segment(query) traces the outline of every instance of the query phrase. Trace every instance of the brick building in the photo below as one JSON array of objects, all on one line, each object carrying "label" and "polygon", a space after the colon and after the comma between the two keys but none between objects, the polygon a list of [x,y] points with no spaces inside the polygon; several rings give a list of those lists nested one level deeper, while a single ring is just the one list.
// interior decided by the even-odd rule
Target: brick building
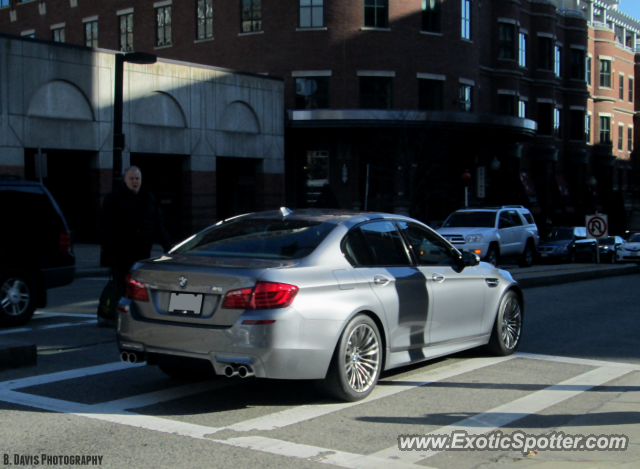
[{"label": "brick building", "polygon": [[[285,144],[287,204],[293,207],[328,205],[406,212],[434,224],[467,201],[471,205],[522,203],[531,208],[539,223],[584,223],[584,214],[599,210],[610,214],[615,231],[626,229],[633,209],[633,176],[631,152],[636,93],[630,94],[629,80],[634,77],[637,22],[615,11],[616,0],[459,0],[167,0],[163,1],[121,0],[98,2],[83,0],[0,0],[0,31],[106,49],[146,51],[165,58],[277,76],[284,80],[286,117]],[[611,58],[610,87],[600,86],[600,66],[606,76],[607,57]],[[624,77],[624,100],[620,96],[619,77]],[[623,129],[622,150],[618,150],[620,125]],[[461,175],[470,175],[466,193]]]}]

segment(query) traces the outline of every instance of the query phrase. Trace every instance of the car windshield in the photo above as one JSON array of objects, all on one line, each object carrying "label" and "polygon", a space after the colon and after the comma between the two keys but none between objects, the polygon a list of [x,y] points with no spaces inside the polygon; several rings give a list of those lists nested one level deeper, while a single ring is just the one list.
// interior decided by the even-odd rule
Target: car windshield
[{"label": "car windshield", "polygon": [[640,242],[640,233],[637,233],[632,236],[631,236],[627,242]]},{"label": "car windshield", "polygon": [[443,228],[474,227],[489,228],[495,228],[496,212],[482,212],[471,211],[467,212],[456,212],[450,215],[443,225]]},{"label": "car windshield", "polygon": [[569,240],[573,239],[573,228],[554,228],[548,233],[547,238],[548,241],[565,240]]},{"label": "car windshield", "polygon": [[316,248],[336,226],[334,224],[303,220],[271,219],[255,219],[239,218],[212,227],[194,237],[175,249],[172,253],[181,255],[211,257],[225,257],[290,260],[305,257],[312,253]]},{"label": "car windshield", "polygon": [[611,237],[607,237],[607,238],[600,239],[599,242],[600,245],[614,245],[615,243],[615,238]]}]

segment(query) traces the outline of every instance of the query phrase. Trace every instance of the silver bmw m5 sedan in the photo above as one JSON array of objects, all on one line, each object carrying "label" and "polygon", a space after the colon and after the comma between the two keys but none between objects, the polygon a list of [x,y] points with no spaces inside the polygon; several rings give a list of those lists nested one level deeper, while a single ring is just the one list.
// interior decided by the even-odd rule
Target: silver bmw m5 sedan
[{"label": "silver bmw m5 sedan", "polygon": [[523,317],[523,294],[510,273],[480,262],[475,254],[461,253],[428,226],[409,218],[392,214],[330,210],[292,210],[283,209],[244,215],[220,222],[186,240],[164,256],[137,263],[128,276],[125,295],[118,306],[117,340],[123,360],[158,365],[168,375],[185,378],[219,375],[262,378],[314,380],[324,392],[340,400],[353,401],[366,397],[373,389],[382,371],[480,346],[497,355],[511,355],[520,341]]}]

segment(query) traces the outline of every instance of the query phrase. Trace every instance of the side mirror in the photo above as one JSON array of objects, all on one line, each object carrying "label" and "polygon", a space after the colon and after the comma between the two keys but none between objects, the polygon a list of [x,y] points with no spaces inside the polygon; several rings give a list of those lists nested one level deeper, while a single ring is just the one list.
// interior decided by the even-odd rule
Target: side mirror
[{"label": "side mirror", "polygon": [[471,267],[476,266],[480,264],[480,260],[478,256],[476,254],[468,252],[463,252],[461,257],[462,263],[464,267]]}]

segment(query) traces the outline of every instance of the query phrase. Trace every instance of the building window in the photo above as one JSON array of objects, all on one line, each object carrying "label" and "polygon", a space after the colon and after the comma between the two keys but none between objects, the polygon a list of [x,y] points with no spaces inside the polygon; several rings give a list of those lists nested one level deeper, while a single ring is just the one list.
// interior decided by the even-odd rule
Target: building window
[{"label": "building window", "polygon": [[301,28],[324,27],[324,0],[300,0],[300,21],[299,26]]},{"label": "building window", "polygon": [[611,60],[600,60],[600,87],[611,88]]},{"label": "building window", "polygon": [[85,45],[88,47],[94,47],[94,48],[98,47],[98,21],[93,21],[89,22],[86,22],[84,27],[85,31]]},{"label": "building window", "polygon": [[498,97],[498,113],[502,115],[512,116],[516,116],[516,99],[515,95],[499,94]]},{"label": "building window", "polygon": [[591,115],[586,115],[585,118],[585,131],[586,141],[587,143],[591,143]]},{"label": "building window", "polygon": [[553,70],[553,42],[551,38],[543,37],[538,37],[539,47],[539,53],[538,64],[540,69],[549,71]]},{"label": "building window", "polygon": [[133,51],[133,13],[129,13],[131,14],[120,15],[119,20],[119,50],[124,51]]},{"label": "building window", "polygon": [[172,45],[171,22],[171,6],[162,7],[156,8],[156,26],[157,32],[156,45],[159,46]]},{"label": "building window", "polygon": [[471,0],[462,0],[461,25],[461,37],[470,40],[471,38]]},{"label": "building window", "polygon": [[580,110],[570,110],[570,140],[577,141],[585,141],[585,115],[584,111]]},{"label": "building window", "polygon": [[571,79],[584,80],[585,78],[585,73],[586,69],[585,64],[585,52],[580,49],[571,49]]},{"label": "building window", "polygon": [[330,77],[306,77],[295,79],[295,109],[325,109],[329,108],[329,83]]},{"label": "building window", "polygon": [[241,31],[244,33],[258,31],[262,31],[262,0],[241,0],[242,4],[241,11]]},{"label": "building window", "polygon": [[555,74],[557,77],[561,77],[562,69],[562,47],[561,47],[557,45],[555,47],[555,53],[554,68]]},{"label": "building window", "polygon": [[628,127],[627,132],[628,148],[626,149],[630,152],[633,151],[633,129],[632,127]]},{"label": "building window", "polygon": [[462,84],[460,86],[460,107],[461,111],[466,112],[472,112],[472,85]]},{"label": "building window", "polygon": [[538,103],[538,121],[537,119],[538,127],[538,131],[540,135],[551,136],[553,132],[553,122],[552,118],[553,114],[553,107],[551,103]]},{"label": "building window", "polygon": [[606,144],[611,142],[610,137],[610,124],[611,118],[608,116],[600,116],[600,144]]},{"label": "building window", "polygon": [[196,16],[197,28],[197,39],[205,39],[213,37],[213,0],[197,0]]},{"label": "building window", "polygon": [[360,101],[360,109],[392,109],[392,77],[386,77],[361,76],[359,81]]},{"label": "building window", "polygon": [[365,0],[364,5],[364,27],[385,28],[388,26],[388,0]]},{"label": "building window", "polygon": [[624,85],[625,79],[624,75],[619,75],[619,98],[620,100],[624,100],[625,96],[624,89]]},{"label": "building window", "polygon": [[422,31],[437,33],[441,32],[441,0],[422,0]]},{"label": "building window", "polygon": [[62,27],[61,28],[57,28],[52,30],[52,40],[56,42],[60,42],[64,43],[65,41],[65,29],[66,28]]},{"label": "building window", "polygon": [[442,80],[424,79],[419,79],[419,100],[418,105],[420,110],[429,111],[443,111],[443,86],[444,82]]},{"label": "building window", "polygon": [[624,130],[624,125],[622,124],[619,125],[618,144],[618,150],[623,150]]},{"label": "building window", "polygon": [[518,117],[523,118],[527,118],[527,102],[525,101],[520,100],[519,102],[518,113]]},{"label": "building window", "polygon": [[633,103],[634,90],[633,89],[634,84],[634,80],[631,76],[629,79],[628,99],[629,98],[629,103]]},{"label": "building window", "polygon": [[4,7],[9,6],[9,0],[0,0],[0,7]]},{"label": "building window", "polygon": [[514,29],[514,25],[506,23],[499,23],[499,52],[498,57],[501,59],[514,59],[515,44]]},{"label": "building window", "polygon": [[592,86],[592,59],[589,55],[586,59],[586,82],[588,86]]},{"label": "building window", "polygon": [[554,108],[554,116],[553,123],[554,127],[553,131],[554,137],[558,139],[562,139],[562,110],[558,108]]},{"label": "building window", "polygon": [[528,38],[526,33],[519,33],[519,64],[522,68],[527,66],[527,42]]}]

